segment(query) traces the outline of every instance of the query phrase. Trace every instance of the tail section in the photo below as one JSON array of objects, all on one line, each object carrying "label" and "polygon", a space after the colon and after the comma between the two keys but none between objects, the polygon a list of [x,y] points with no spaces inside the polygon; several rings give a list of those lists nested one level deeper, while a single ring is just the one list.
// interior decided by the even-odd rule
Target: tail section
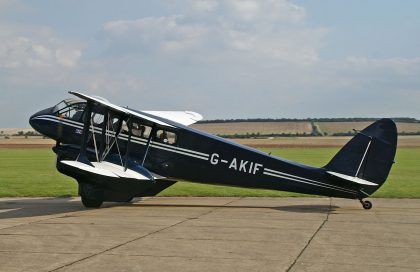
[{"label": "tail section", "polygon": [[382,119],[377,121],[361,131],[346,144],[333,158],[324,168],[328,173],[336,178],[352,182],[357,184],[363,193],[370,195],[378,189],[386,180],[394,161],[397,144],[397,131],[395,123],[390,119]]}]

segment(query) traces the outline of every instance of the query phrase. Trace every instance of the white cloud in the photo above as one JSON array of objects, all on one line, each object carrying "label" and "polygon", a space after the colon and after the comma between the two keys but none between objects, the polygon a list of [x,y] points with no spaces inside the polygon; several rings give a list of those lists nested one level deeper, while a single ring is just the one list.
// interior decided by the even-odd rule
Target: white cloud
[{"label": "white cloud", "polygon": [[246,21],[250,21],[254,20],[258,17],[260,10],[260,5],[258,1],[252,0],[229,0],[231,1],[227,1],[227,3],[230,7],[234,15],[238,18]]},{"label": "white cloud", "polygon": [[184,24],[182,22],[182,16],[171,16],[169,17],[153,17],[143,18],[136,20],[127,20],[113,21],[105,23],[103,28],[109,39],[116,41],[121,40],[129,44],[131,43],[140,46],[142,48],[146,47],[149,49],[159,49],[163,51],[175,51],[190,48],[200,41],[200,37],[204,35],[207,29],[198,25]]},{"label": "white cloud", "polygon": [[234,18],[241,20],[259,24],[269,24],[273,22],[280,23],[297,23],[301,22],[305,19],[306,15],[305,9],[302,7],[294,4],[287,0],[226,0],[222,1],[227,8],[227,13]]},{"label": "white cloud", "polygon": [[128,54],[134,54],[141,55],[142,52],[168,53],[195,61],[211,60],[218,59],[236,62],[254,62],[260,59],[267,65],[286,63],[298,65],[307,65],[318,60],[318,52],[321,45],[321,41],[327,32],[326,29],[306,27],[300,23],[305,17],[304,9],[285,0],[266,0],[262,1],[248,0],[225,0],[221,1],[199,1],[195,4],[204,7],[208,7],[207,12],[212,15],[200,17],[201,7],[196,14],[190,13],[175,16],[141,18],[136,20],[123,20],[106,22],[103,26],[104,35],[108,41],[110,51],[115,52],[119,51],[121,55]]},{"label": "white cloud", "polygon": [[66,47],[62,47],[55,50],[55,55],[57,63],[64,67],[68,68],[72,68],[76,67],[79,60],[82,55],[81,49],[79,48]]},{"label": "white cloud", "polygon": [[63,33],[61,29],[35,25],[0,24],[0,89],[4,98],[0,102],[3,109],[12,112],[17,105],[7,101],[19,101],[19,107],[27,111],[13,114],[26,119],[29,114],[66,96],[65,90],[79,90],[105,97],[118,104],[139,109],[155,109],[159,110],[186,109],[200,111],[206,118],[269,117],[381,116],[385,115],[419,116],[418,104],[420,92],[420,58],[404,58],[374,59],[369,56],[356,56],[328,61],[322,58],[321,50],[325,46],[328,51],[329,28],[313,26],[307,21],[305,9],[291,0],[190,0],[186,1],[172,0],[167,10],[157,10],[146,17],[108,21],[96,26],[100,33],[92,33],[92,40],[86,39],[86,34],[77,41],[58,34]]},{"label": "white cloud", "polygon": [[36,68],[45,67],[74,68],[77,64],[82,54],[80,45],[68,41],[62,40],[56,37],[51,29],[44,27],[39,27],[19,25],[0,25],[0,37],[3,41],[0,45],[0,68],[15,69],[25,67],[31,67]]}]

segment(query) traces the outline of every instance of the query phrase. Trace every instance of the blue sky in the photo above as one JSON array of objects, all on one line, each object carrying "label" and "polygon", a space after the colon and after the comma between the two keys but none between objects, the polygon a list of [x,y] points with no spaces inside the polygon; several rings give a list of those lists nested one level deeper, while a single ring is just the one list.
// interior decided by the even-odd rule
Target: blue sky
[{"label": "blue sky", "polygon": [[342,117],[383,117],[404,116],[420,118],[420,28],[420,1],[375,1],[247,0],[89,1],[44,1],[0,0],[0,84],[1,102],[0,127],[28,127],[27,118],[36,111],[51,105],[68,96],[67,90],[78,90],[105,97],[117,104],[143,110],[193,110],[203,114],[206,119],[267,117],[271,118]]}]

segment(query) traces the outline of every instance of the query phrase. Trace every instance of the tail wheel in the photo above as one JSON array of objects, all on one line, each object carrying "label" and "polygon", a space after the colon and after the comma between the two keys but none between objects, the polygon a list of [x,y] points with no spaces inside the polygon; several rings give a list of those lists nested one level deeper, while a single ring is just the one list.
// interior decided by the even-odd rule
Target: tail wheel
[{"label": "tail wheel", "polygon": [[373,206],[371,202],[367,200],[360,200],[361,203],[364,209],[368,210],[372,208],[372,206]]}]

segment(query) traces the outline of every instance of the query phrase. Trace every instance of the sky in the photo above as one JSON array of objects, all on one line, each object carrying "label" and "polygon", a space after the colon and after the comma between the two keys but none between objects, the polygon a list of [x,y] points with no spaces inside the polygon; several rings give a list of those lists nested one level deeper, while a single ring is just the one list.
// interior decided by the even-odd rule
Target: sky
[{"label": "sky", "polygon": [[329,0],[316,1],[304,0],[127,0],[119,1],[97,0],[77,1],[55,0],[32,1],[16,0],[0,0],[0,127],[29,127],[28,120],[31,114],[53,105],[70,96],[67,92],[73,90],[104,97],[116,104],[140,110],[191,110],[201,113],[205,119],[256,118],[365,117],[420,117],[420,1],[360,0],[345,1]]}]

